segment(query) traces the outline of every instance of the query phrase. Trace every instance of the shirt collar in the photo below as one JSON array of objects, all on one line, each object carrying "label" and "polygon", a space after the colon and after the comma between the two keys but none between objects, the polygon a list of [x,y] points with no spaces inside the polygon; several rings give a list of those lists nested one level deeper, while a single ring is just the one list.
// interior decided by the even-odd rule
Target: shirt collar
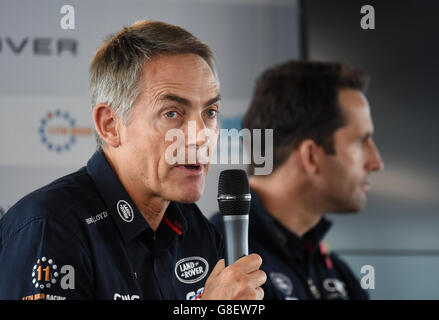
[{"label": "shirt collar", "polygon": [[87,171],[88,173],[94,181],[99,192],[105,203],[125,242],[129,242],[143,231],[150,228],[147,222],[119,180],[106,158],[102,150],[97,150],[87,163]]},{"label": "shirt collar", "polygon": [[[302,252],[302,251],[307,250],[313,253],[319,246],[320,242],[330,229],[332,222],[324,217],[311,229],[301,237],[292,232],[288,229],[279,221],[270,214],[264,207],[258,195],[251,189],[252,200],[251,201],[251,207],[256,216],[253,218],[258,219],[263,221],[258,223],[259,227],[255,226],[258,230],[257,233],[269,240],[288,247],[290,251]],[[261,230],[262,227],[265,230]]]},{"label": "shirt collar", "polygon": [[[145,230],[149,230],[153,234],[154,232],[138,209],[134,202],[130,197],[108,162],[102,150],[97,150],[87,163],[87,171],[95,183],[98,190],[105,203],[125,242],[128,243]],[[187,224],[186,220],[181,212],[180,204],[171,202],[166,210],[161,223],[164,223],[178,235],[184,233],[187,229]]]},{"label": "shirt collar", "polygon": [[163,218],[159,225],[152,244],[152,249],[156,252],[163,250],[169,247],[174,240],[176,236],[179,236],[186,232],[188,228],[188,223],[184,216],[183,204],[177,203],[171,201],[167,209],[166,210]]}]

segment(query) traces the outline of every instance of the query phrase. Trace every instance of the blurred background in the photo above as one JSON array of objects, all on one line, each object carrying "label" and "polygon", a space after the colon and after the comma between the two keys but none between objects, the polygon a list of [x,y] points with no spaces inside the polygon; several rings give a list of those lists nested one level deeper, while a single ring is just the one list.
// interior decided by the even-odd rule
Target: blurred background
[{"label": "blurred background", "polygon": [[[439,11],[439,4],[428,0],[417,1],[297,0],[93,0],[89,1],[21,0],[0,0],[0,217],[25,194],[83,166],[95,150],[88,90],[88,67],[95,51],[107,35],[141,19],[160,20],[186,28],[212,47],[216,55],[221,85],[222,102],[220,123],[222,128],[240,130],[240,121],[249,103],[256,77],[266,68],[289,59],[302,59],[347,62],[368,73],[372,79],[368,94],[375,126],[375,140],[385,164],[385,170],[373,176],[366,210],[356,215],[329,215],[334,225],[325,240],[331,249],[341,254],[359,279],[362,265],[372,265],[375,270],[375,290],[368,290],[372,299],[439,299],[439,175],[436,165],[439,159],[438,133],[439,99],[437,74],[439,70],[439,50],[436,15]],[[205,193],[198,204],[208,218],[218,209],[216,199],[218,175],[221,170],[243,166],[213,165],[207,180]],[[364,15],[360,11],[363,5],[372,5],[375,11],[375,29],[363,30],[359,24]],[[61,28],[60,22],[65,14],[60,11],[64,5],[72,5],[75,15],[75,27],[72,31]],[[232,152],[240,152],[232,146]]]}]

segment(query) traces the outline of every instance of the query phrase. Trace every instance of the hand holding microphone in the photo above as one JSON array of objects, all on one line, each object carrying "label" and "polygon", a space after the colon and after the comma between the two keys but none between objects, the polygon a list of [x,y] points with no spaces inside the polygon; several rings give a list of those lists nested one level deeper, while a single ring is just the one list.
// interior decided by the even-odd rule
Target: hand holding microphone
[{"label": "hand holding microphone", "polygon": [[260,287],[266,282],[266,276],[265,272],[259,269],[262,263],[261,257],[256,254],[252,254],[248,255],[248,215],[250,208],[250,203],[251,197],[247,174],[244,170],[226,170],[221,172],[219,180],[218,191],[218,201],[221,214],[223,218],[225,249],[225,260],[221,259],[216,265],[206,282],[202,299],[262,299],[264,295],[263,289]]}]

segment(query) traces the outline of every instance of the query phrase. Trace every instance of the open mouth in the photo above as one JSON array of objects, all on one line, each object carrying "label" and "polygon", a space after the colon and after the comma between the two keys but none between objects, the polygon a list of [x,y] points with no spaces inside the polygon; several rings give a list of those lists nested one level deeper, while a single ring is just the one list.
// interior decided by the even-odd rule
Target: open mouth
[{"label": "open mouth", "polygon": [[182,171],[186,173],[184,174],[194,175],[198,176],[202,174],[203,170],[203,166],[199,164],[189,164],[185,165],[178,165],[177,168],[181,170],[184,170]]},{"label": "open mouth", "polygon": [[184,166],[186,169],[196,171],[200,169],[202,167],[199,165],[184,165]]}]

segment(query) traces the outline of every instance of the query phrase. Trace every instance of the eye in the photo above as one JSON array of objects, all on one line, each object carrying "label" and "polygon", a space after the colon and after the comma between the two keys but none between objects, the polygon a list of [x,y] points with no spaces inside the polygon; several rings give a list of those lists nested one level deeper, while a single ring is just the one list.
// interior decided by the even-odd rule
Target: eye
[{"label": "eye", "polygon": [[217,116],[218,112],[217,110],[213,109],[209,109],[207,110],[206,111],[206,115],[210,118],[215,118]]},{"label": "eye", "polygon": [[169,111],[165,113],[165,117],[170,118],[168,119],[173,119],[177,117],[177,115],[178,115],[176,111]]},{"label": "eye", "polygon": [[369,135],[366,136],[362,138],[362,143],[365,144],[370,142],[371,138],[371,136]]}]

